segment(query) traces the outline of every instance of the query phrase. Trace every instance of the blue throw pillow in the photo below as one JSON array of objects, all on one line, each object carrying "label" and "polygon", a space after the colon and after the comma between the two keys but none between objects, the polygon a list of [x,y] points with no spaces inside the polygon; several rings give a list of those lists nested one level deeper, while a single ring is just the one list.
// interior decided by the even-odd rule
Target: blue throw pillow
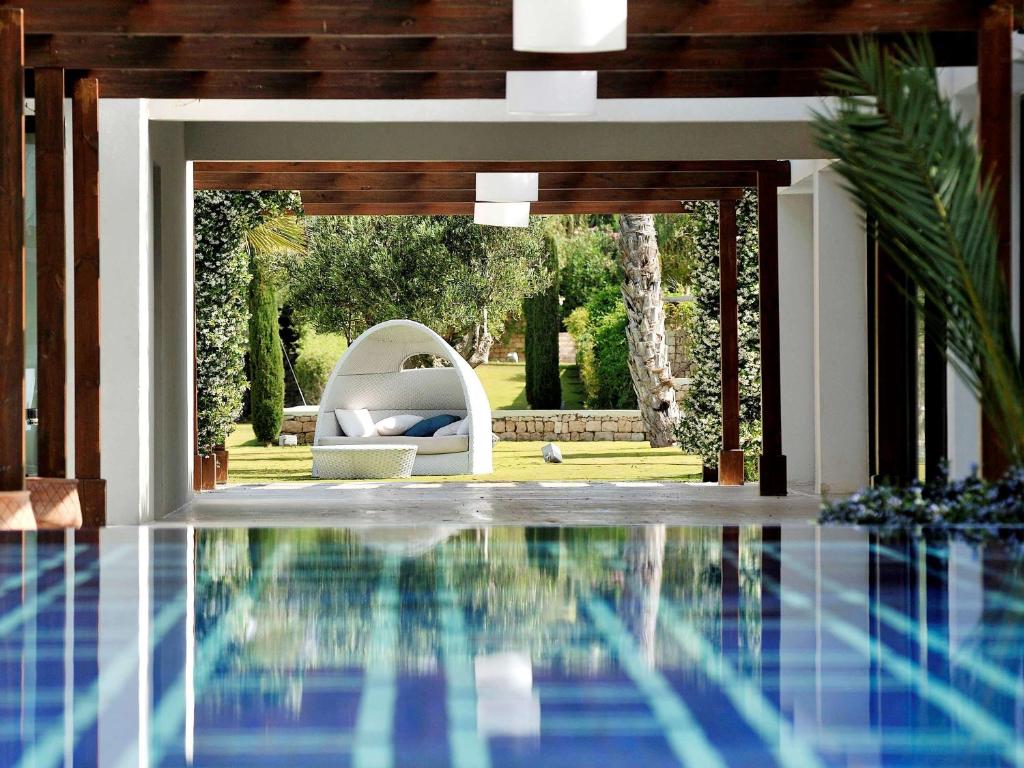
[{"label": "blue throw pillow", "polygon": [[432,436],[437,430],[454,422],[459,420],[458,416],[447,414],[442,414],[422,420],[408,429],[403,436],[416,437],[427,437]]}]

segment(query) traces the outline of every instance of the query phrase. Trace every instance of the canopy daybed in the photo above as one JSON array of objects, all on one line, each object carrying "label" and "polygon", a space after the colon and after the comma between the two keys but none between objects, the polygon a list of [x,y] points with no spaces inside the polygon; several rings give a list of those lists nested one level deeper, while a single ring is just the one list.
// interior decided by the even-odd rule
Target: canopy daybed
[{"label": "canopy daybed", "polygon": [[[314,446],[349,445],[415,445],[417,449],[412,475],[484,474],[492,471],[491,411],[485,391],[471,366],[441,337],[428,327],[410,320],[391,320],[372,327],[359,336],[340,358],[322,394],[314,438]],[[349,437],[344,434],[335,415],[335,409],[366,409],[374,422],[392,416],[410,414],[425,417],[448,414],[467,418],[468,434],[428,437]],[[407,359],[420,355],[431,355],[451,363],[451,367],[402,368]]]}]

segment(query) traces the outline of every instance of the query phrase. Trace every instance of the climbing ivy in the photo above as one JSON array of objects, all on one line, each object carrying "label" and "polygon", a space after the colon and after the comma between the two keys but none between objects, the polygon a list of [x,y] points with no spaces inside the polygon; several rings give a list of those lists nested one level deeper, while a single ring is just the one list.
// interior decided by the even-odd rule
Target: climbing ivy
[{"label": "climbing ivy", "polygon": [[195,310],[198,443],[201,452],[209,452],[213,446],[223,443],[240,412],[246,384],[244,364],[248,332],[247,296],[250,277],[248,256],[244,247],[244,235],[268,216],[300,207],[297,195],[289,192],[244,192],[213,190],[194,193]]},{"label": "climbing ivy", "polygon": [[[692,362],[689,392],[683,401],[676,436],[684,452],[700,455],[706,467],[716,468],[721,447],[721,376],[720,357],[718,203],[700,202],[686,224],[694,241],[694,262],[689,279],[694,300],[692,311],[685,314]],[[739,203],[737,256],[738,268],[739,357],[741,445],[745,452],[748,479],[756,478],[756,459],[760,452],[761,431],[757,207],[756,192],[748,190]]]}]

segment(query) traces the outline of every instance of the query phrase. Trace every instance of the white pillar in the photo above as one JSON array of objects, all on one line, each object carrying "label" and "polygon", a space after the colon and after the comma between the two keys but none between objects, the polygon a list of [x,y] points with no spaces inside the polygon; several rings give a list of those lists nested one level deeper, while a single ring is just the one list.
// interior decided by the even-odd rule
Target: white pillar
[{"label": "white pillar", "polygon": [[868,386],[866,241],[863,214],[843,187],[841,179],[835,171],[825,168],[814,173],[814,256],[813,260],[814,298],[814,374],[816,491],[844,495],[868,484]]},{"label": "white pillar", "polygon": [[781,191],[778,200],[779,224],[780,327],[783,452],[786,456],[790,484],[811,486],[815,482],[814,344],[813,277],[814,248],[813,205],[810,183],[805,188]]},{"label": "white pillar", "polygon": [[151,258],[151,191],[147,102],[143,100],[101,99],[99,117],[101,321],[101,432],[102,476],[107,482],[107,524],[134,524],[150,519],[151,427],[152,422],[151,349],[153,302]]}]

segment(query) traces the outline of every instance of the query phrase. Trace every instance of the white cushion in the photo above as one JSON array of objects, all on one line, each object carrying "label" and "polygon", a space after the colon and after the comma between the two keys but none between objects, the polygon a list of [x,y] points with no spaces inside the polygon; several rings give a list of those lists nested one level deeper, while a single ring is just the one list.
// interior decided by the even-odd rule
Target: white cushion
[{"label": "white cushion", "polygon": [[367,409],[336,409],[335,414],[342,432],[347,436],[359,438],[376,437],[378,433]]},{"label": "white cushion", "polygon": [[462,424],[467,420],[461,419],[440,428],[433,433],[433,437],[441,437],[457,435]]},{"label": "white cushion", "polygon": [[459,422],[459,428],[456,434],[460,436],[468,436],[470,427],[469,418],[467,417]]},{"label": "white cushion", "polygon": [[469,451],[469,437],[461,436],[433,437],[415,437],[399,436],[362,438],[325,436],[319,440],[318,445],[324,446],[351,445],[415,445],[417,449],[417,455],[428,455],[462,453]]},{"label": "white cushion", "polygon": [[381,436],[393,436],[402,435],[410,428],[419,422],[423,420],[424,417],[411,414],[404,414],[387,417],[378,421],[374,424],[377,434]]}]

